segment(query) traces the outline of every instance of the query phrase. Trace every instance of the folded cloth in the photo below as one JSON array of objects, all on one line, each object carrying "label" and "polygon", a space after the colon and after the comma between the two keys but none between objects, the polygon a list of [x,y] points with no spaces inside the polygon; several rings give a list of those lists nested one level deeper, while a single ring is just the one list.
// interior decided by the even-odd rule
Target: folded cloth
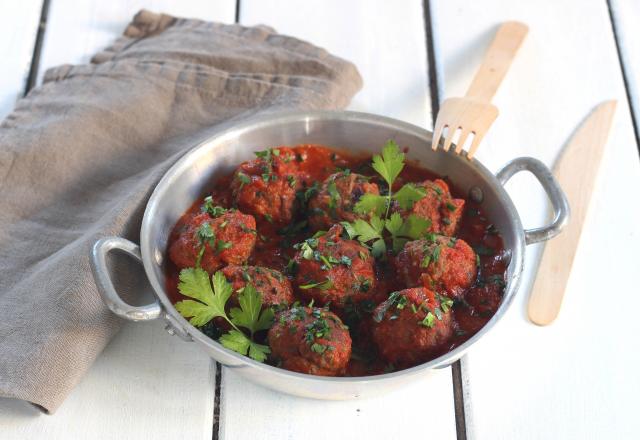
[{"label": "folded cloth", "polygon": [[258,112],[277,108],[336,109],[345,107],[362,84],[355,66],[303,41],[280,35],[265,27],[247,27],[176,18],[143,10],[137,14],[122,36],[112,46],[94,56],[90,65],[61,66],[47,71],[43,85],[30,92],[0,126],[0,396],[29,400],[51,414],[56,410],[122,324],[102,303],[89,270],[89,255],[92,244],[102,236],[119,235],[136,241],[145,204],[157,180],[183,153],[210,134],[217,124]]}]

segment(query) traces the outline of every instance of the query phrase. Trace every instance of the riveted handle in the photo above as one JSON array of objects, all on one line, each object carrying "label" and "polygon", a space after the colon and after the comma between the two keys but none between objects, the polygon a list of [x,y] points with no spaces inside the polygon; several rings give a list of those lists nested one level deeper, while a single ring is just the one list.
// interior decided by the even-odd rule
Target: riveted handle
[{"label": "riveted handle", "polygon": [[564,226],[568,223],[570,215],[570,210],[568,201],[563,191],[547,166],[537,159],[529,157],[520,157],[508,163],[497,173],[496,177],[500,183],[504,186],[509,179],[515,174],[521,171],[528,171],[532,173],[540,183],[550,200],[554,211],[554,217],[551,223],[545,226],[524,231],[526,244],[530,244],[548,240],[559,234]]},{"label": "riveted handle", "polygon": [[147,321],[157,319],[162,313],[162,308],[157,298],[150,304],[142,306],[133,306],[125,302],[118,293],[113,284],[106,262],[107,255],[113,251],[117,251],[122,252],[131,256],[142,263],[139,245],[120,237],[106,237],[96,242],[92,249],[91,258],[91,266],[95,281],[103,300],[112,312],[125,319],[133,321]]}]

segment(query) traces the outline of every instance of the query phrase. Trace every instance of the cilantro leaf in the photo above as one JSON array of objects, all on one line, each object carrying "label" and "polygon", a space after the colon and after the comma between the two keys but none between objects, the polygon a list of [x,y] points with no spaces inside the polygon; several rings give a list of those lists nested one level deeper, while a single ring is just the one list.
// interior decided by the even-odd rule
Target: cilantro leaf
[{"label": "cilantro leaf", "polygon": [[241,308],[232,308],[230,311],[231,321],[238,326],[248,329],[252,335],[257,331],[270,328],[274,317],[273,311],[269,308],[262,310],[263,301],[261,295],[252,284],[247,284],[238,296],[238,301]]},{"label": "cilantro leaf", "polygon": [[386,210],[387,198],[384,196],[379,195],[370,193],[365,193],[360,199],[354,206],[354,212],[361,214],[367,214],[373,212],[374,214],[379,216],[384,214]]},{"label": "cilantro leaf", "polygon": [[396,200],[402,209],[408,210],[412,209],[415,203],[425,197],[426,191],[422,188],[417,187],[412,183],[406,183],[401,189],[394,193],[392,197]]},{"label": "cilantro leaf", "polygon": [[176,303],[176,308],[184,317],[189,318],[191,323],[195,326],[202,326],[214,318],[226,316],[224,307],[228,299],[232,293],[231,285],[227,282],[220,270],[214,275],[213,290],[212,290],[209,276],[207,272],[199,268],[187,268],[180,271],[178,288],[181,294],[196,300],[184,300]]},{"label": "cilantro leaf", "polygon": [[372,166],[376,172],[385,179],[390,189],[395,180],[402,170],[404,166],[404,159],[405,155],[401,152],[396,142],[392,140],[389,140],[384,147],[381,155],[375,155],[372,159]]}]

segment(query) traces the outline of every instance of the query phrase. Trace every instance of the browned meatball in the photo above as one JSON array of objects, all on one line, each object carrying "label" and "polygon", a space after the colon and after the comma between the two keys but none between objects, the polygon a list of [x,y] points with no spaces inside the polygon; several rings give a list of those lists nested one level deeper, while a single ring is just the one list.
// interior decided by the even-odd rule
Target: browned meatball
[{"label": "browned meatball", "polygon": [[330,175],[323,183],[317,195],[309,201],[309,221],[311,226],[316,230],[321,229],[326,230],[334,224],[340,221],[347,221],[352,222],[358,218],[368,218],[368,215],[360,214],[354,212],[354,207],[363,195],[368,193],[378,195],[379,189],[377,184],[369,182],[368,178],[359,174],[344,171]]},{"label": "browned meatball", "polygon": [[226,264],[242,264],[248,259],[254,247],[256,240],[256,225],[255,220],[251,215],[247,215],[235,210],[223,211],[215,218],[206,213],[197,214],[187,219],[174,242],[170,245],[169,254],[170,258],[179,269],[199,266],[211,274]]},{"label": "browned meatball", "polygon": [[429,288],[449,295],[456,298],[462,296],[466,290],[472,285],[477,275],[477,262],[476,255],[472,248],[463,240],[450,237],[438,236],[433,235],[429,238],[408,242],[394,260],[398,274],[405,282],[407,287],[413,287],[424,285]]},{"label": "browned meatball", "polygon": [[306,179],[306,175],[299,170],[299,163],[293,150],[285,147],[279,147],[257,153],[258,158],[241,164],[235,172],[231,184],[234,203],[243,211],[255,215],[257,219],[280,225],[288,224],[294,218],[296,207],[296,191],[302,187],[302,182]]},{"label": "browned meatball", "polygon": [[375,285],[374,260],[368,249],[356,241],[342,238],[341,236],[343,229],[341,225],[334,225],[327,233],[317,238],[311,238],[296,246],[299,250],[294,259],[297,266],[297,271],[295,283],[300,294],[307,300],[314,300],[316,304],[325,305],[330,303],[331,307],[342,308],[348,303],[356,304],[372,296]]},{"label": "browned meatball", "polygon": [[227,280],[231,283],[234,293],[229,300],[227,304],[233,307],[238,306],[237,296],[237,292],[248,284],[252,284],[261,295],[264,308],[268,306],[289,305],[294,302],[294,298],[290,281],[281,273],[276,270],[270,268],[255,266],[246,266],[230,265],[221,270]]},{"label": "browned meatball", "polygon": [[451,300],[437,295],[433,292],[422,287],[402,290],[392,293],[388,300],[379,305],[374,312],[374,325],[372,329],[372,337],[377,346],[382,357],[397,368],[408,368],[427,361],[437,356],[443,349],[453,333],[453,323],[450,310]]},{"label": "browned meatball", "polygon": [[402,213],[406,215],[414,214],[429,221],[430,223],[428,232],[438,233],[444,235],[451,236],[455,235],[459,221],[462,215],[465,202],[463,199],[455,199],[451,196],[448,185],[442,179],[437,179],[433,181],[427,180],[415,186],[423,189],[427,192],[423,198],[415,203],[410,211]]},{"label": "browned meatball", "polygon": [[283,312],[278,315],[275,323],[268,333],[268,342],[271,349],[272,357],[279,362],[281,367],[293,371],[309,374],[325,376],[334,376],[343,374],[351,354],[351,339],[348,329],[336,315],[326,309],[295,306],[288,310]]}]

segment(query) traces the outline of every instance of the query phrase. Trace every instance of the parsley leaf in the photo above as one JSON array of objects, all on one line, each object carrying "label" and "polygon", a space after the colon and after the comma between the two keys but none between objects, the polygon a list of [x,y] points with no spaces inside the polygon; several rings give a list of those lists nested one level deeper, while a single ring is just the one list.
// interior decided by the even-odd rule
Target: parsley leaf
[{"label": "parsley leaf", "polygon": [[357,219],[352,225],[354,232],[355,230],[356,235],[361,242],[366,242],[370,241],[374,239],[382,238],[381,232],[382,234],[383,225],[382,220],[378,217],[373,217],[370,223],[366,221],[361,219]]},{"label": "parsley leaf", "polygon": [[385,227],[391,235],[394,252],[398,253],[409,239],[417,239],[424,235],[430,225],[430,221],[412,214],[404,221],[402,219],[399,213],[393,213],[385,223]]},{"label": "parsley leaf", "polygon": [[396,142],[392,140],[389,140],[384,147],[381,155],[374,155],[372,159],[372,166],[374,170],[384,178],[390,188],[395,180],[402,170],[404,166],[404,154],[400,152],[400,150]]},{"label": "parsley leaf", "polygon": [[406,236],[412,239],[418,239],[424,236],[428,231],[431,226],[431,220],[423,218],[413,214],[408,216],[408,217],[403,226],[404,226],[402,233]]},{"label": "parsley leaf", "polygon": [[265,361],[270,350],[268,346],[256,343],[251,340],[243,333],[237,330],[231,330],[229,333],[222,335],[219,340],[221,344],[225,347],[241,354],[246,355],[259,362],[263,362]]},{"label": "parsley leaf", "polygon": [[[221,271],[216,272],[213,277],[213,286],[207,272],[200,268],[187,268],[180,271],[178,288],[181,294],[194,299],[179,301],[175,306],[179,313],[186,318],[190,318],[190,323],[195,326],[202,327],[216,317],[220,317],[227,321],[233,328],[227,333],[221,336],[219,340],[222,345],[243,355],[247,355],[260,362],[264,362],[270,350],[268,346],[259,344],[252,340],[253,335],[256,331],[268,329],[272,325],[274,318],[274,312],[269,308],[262,310],[262,298],[253,285],[247,284],[237,297],[241,308],[233,308],[230,313],[230,320],[225,311],[225,306],[233,291],[232,286],[226,279]],[[251,338],[247,337],[243,332],[239,330],[238,326],[246,328],[251,332]]]},{"label": "parsley leaf", "polygon": [[426,191],[422,188],[416,186],[412,183],[407,183],[398,191],[393,194],[393,199],[395,199],[398,203],[402,209],[408,210],[412,209],[414,204],[418,201],[425,197]]},{"label": "parsley leaf", "polygon": [[386,220],[385,225],[386,229],[393,235],[391,236],[399,235],[402,231],[404,223],[399,213],[396,212],[392,214],[388,220]]},{"label": "parsley leaf", "polygon": [[216,272],[213,281],[213,291],[212,289],[208,273],[202,269],[198,268],[187,268],[180,271],[178,288],[181,294],[196,300],[187,300],[179,301],[175,306],[178,311],[186,318],[190,318],[190,323],[196,326],[202,326],[214,318],[226,316],[224,307],[228,299],[232,293],[232,289],[230,284],[226,282],[221,272]]},{"label": "parsley leaf", "polygon": [[269,329],[274,321],[274,314],[270,307],[262,310],[262,297],[252,284],[247,284],[243,290],[238,296],[238,300],[240,307],[230,309],[231,321],[238,326],[243,327],[248,329],[252,335],[257,331]]},{"label": "parsley leaf", "polygon": [[387,197],[379,195],[370,193],[365,193],[360,199],[354,206],[354,212],[361,214],[367,214],[371,212],[379,216],[384,214],[386,210],[387,202]]}]

